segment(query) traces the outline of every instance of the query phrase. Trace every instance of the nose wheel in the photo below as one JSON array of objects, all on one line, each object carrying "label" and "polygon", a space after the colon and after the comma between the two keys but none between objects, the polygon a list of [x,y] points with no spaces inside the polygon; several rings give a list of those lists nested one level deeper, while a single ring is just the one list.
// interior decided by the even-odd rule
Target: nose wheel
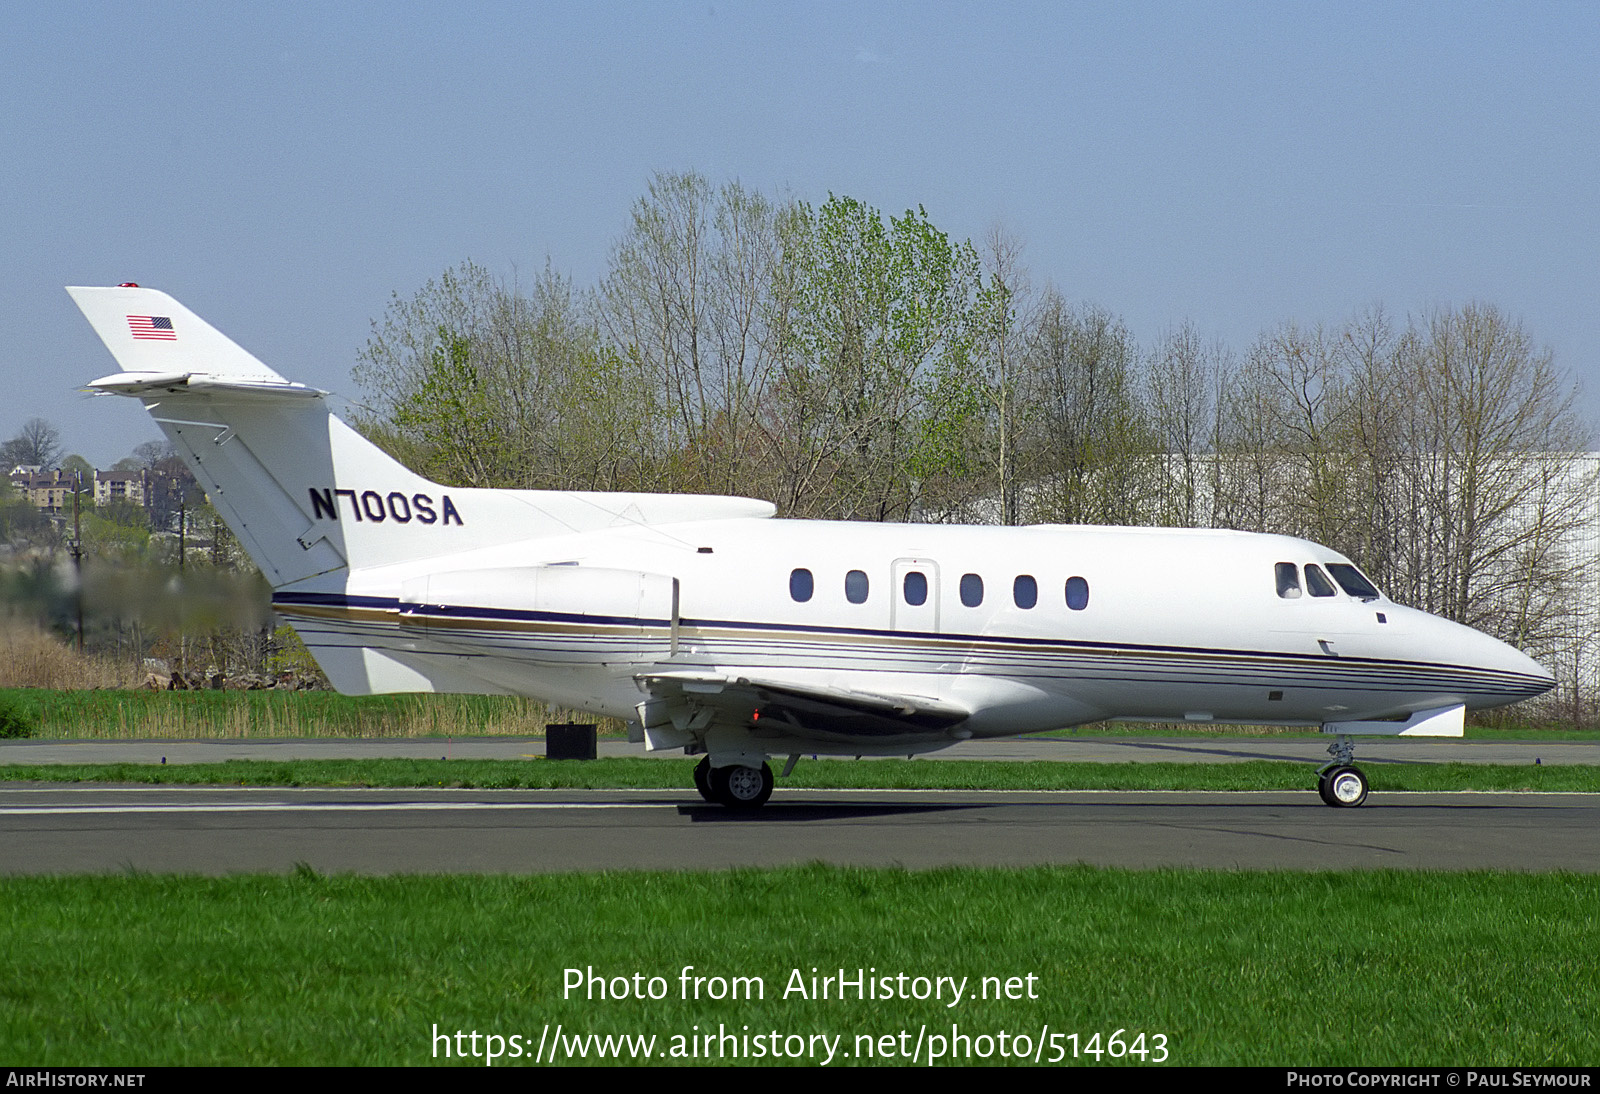
[{"label": "nose wheel", "polygon": [[1366,777],[1359,769],[1352,766],[1335,765],[1321,773],[1318,785],[1319,795],[1327,805],[1337,807],[1353,807],[1361,805],[1366,799],[1369,789]]},{"label": "nose wheel", "polygon": [[1334,757],[1331,762],[1319,770],[1318,793],[1325,804],[1334,807],[1353,807],[1361,805],[1366,799],[1369,791],[1369,785],[1364,773],[1353,765],[1353,743],[1348,736],[1342,735],[1327,750]]}]

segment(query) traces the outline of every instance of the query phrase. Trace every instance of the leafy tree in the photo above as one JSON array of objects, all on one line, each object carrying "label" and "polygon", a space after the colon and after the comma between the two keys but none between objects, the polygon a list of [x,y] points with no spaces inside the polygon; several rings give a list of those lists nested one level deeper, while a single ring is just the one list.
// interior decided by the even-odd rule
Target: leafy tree
[{"label": "leafy tree", "polygon": [[81,543],[86,555],[112,560],[131,560],[145,556],[151,544],[151,536],[148,519],[144,508],[128,501],[119,501],[107,506],[83,512],[80,517]]},{"label": "leafy tree", "polygon": [[653,391],[626,374],[628,363],[600,348],[594,326],[582,317],[568,280],[547,267],[527,292],[496,280],[482,267],[469,262],[430,282],[409,301],[395,296],[384,319],[376,324],[355,372],[374,397],[360,425],[415,470],[445,482],[480,487],[635,489],[650,477],[650,444],[644,443]]},{"label": "leafy tree", "polygon": [[769,432],[777,458],[786,506],[792,512],[853,519],[904,520],[922,512],[938,496],[933,484],[967,473],[982,457],[971,438],[982,411],[981,377],[974,366],[971,343],[981,282],[976,252],[970,243],[954,244],[920,210],[889,219],[855,199],[832,196],[819,210],[799,202],[780,222],[784,259],[779,268],[778,300],[784,367],[770,407]]},{"label": "leafy tree", "polygon": [[41,545],[54,542],[58,538],[54,526],[45,514],[24,497],[9,496],[0,499],[0,543],[15,548]]}]

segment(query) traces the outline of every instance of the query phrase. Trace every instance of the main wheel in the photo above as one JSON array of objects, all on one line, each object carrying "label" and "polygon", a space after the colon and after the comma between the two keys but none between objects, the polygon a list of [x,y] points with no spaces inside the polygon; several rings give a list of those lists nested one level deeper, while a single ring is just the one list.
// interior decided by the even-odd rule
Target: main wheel
[{"label": "main wheel", "polygon": [[710,778],[711,767],[709,757],[704,757],[696,765],[693,772],[694,786],[704,801],[713,802],[717,801],[712,788]]},{"label": "main wheel", "polygon": [[754,809],[765,803],[770,797],[774,787],[774,777],[768,764],[762,763],[759,769],[742,765],[732,765],[710,769],[710,780],[713,799],[730,808],[739,809]]},{"label": "main wheel", "polygon": [[1353,807],[1361,805],[1368,795],[1369,785],[1363,773],[1357,768],[1350,766],[1340,766],[1330,770],[1319,781],[1319,793],[1328,805],[1336,807]]}]

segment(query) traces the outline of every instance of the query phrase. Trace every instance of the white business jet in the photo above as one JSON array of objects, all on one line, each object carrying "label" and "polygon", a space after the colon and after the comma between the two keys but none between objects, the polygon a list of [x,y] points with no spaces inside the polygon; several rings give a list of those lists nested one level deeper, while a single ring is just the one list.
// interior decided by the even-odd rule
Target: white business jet
[{"label": "white business jet", "polygon": [[1336,737],[1318,791],[1329,806],[1359,806],[1369,786],[1353,762],[1352,735],[1461,736],[1465,711],[1513,703],[1550,690],[1553,677],[1522,652],[1472,629],[1391,602],[1344,556],[1304,539],[1226,531],[1062,526],[1020,528],[776,520],[771,503],[737,497],[452,488],[416,476],[329,411],[326,393],[284,379],[163,292],[129,285],[67,289],[124,371],[90,383],[91,390],[140,398],[273,587],[273,607],[291,622],[342,693],[444,692],[524,695],[626,721],[635,742],[704,756],[694,774],[701,796],[737,809],[762,805],[775,785],[768,758],[787,756],[786,776],[801,754],[912,755],[960,742],[1110,720],[1316,725]]}]

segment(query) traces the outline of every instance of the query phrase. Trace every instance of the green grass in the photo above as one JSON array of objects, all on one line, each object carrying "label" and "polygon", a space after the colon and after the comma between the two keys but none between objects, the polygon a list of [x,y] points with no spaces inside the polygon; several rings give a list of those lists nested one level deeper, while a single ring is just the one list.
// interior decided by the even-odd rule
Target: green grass
[{"label": "green grass", "polygon": [[[0,699],[17,708],[37,726],[34,737],[49,739],[221,739],[303,737],[371,738],[380,737],[515,735],[542,734],[548,721],[598,721],[525,698],[469,695],[396,695],[355,697],[316,691],[185,691],[0,689]],[[620,724],[603,727],[621,733]]]},{"label": "green grass", "polygon": [[[372,879],[316,876],[28,878],[0,880],[0,1058],[14,1065],[437,1064],[433,1030],[520,1036],[531,1050],[542,1032],[654,1034],[663,1052],[673,1036],[718,1030],[838,1035],[853,1054],[856,1036],[959,1030],[971,1036],[1058,1033],[1165,1037],[1171,1064],[1336,1065],[1591,1065],[1600,1055],[1600,985],[1592,959],[1600,949],[1600,876],[1501,874],[1138,872],[1084,867],[910,872],[817,866],[728,872]],[[782,997],[793,970],[812,971],[968,977],[969,999],[952,1009],[933,1002]],[[669,992],[661,1001],[563,998],[564,969],[661,978]],[[686,964],[703,976],[761,977],[764,999],[682,1000],[679,975]],[[971,999],[983,977],[1035,977],[1035,999]]]},{"label": "green grass", "polygon": [[[625,758],[578,762],[534,760],[307,760],[290,762],[242,760],[205,764],[84,764],[0,765],[0,782],[83,782],[202,785],[516,788],[533,789],[684,789],[690,787],[693,760]],[[854,789],[1113,790],[1301,790],[1314,788],[1313,764],[1258,761],[1223,764],[958,761],[880,761],[803,760],[788,779],[778,779],[779,795],[786,788]],[[1368,764],[1363,767],[1375,791],[1531,791],[1600,793],[1600,765]]]},{"label": "green grass", "polygon": [[[518,697],[457,695],[343,696],[333,692],[227,691],[64,690],[0,688],[0,709],[14,708],[36,728],[32,736],[45,739],[225,739],[295,737],[392,737],[542,734],[548,722],[597,722],[603,735],[620,736],[624,731],[620,722],[581,714]],[[1319,737],[1314,728],[1126,723],[1102,723],[1049,732],[1051,737]],[[1499,716],[1493,724],[1467,726],[1468,739],[1573,741],[1600,739],[1600,730],[1581,730],[1519,722]]]}]

